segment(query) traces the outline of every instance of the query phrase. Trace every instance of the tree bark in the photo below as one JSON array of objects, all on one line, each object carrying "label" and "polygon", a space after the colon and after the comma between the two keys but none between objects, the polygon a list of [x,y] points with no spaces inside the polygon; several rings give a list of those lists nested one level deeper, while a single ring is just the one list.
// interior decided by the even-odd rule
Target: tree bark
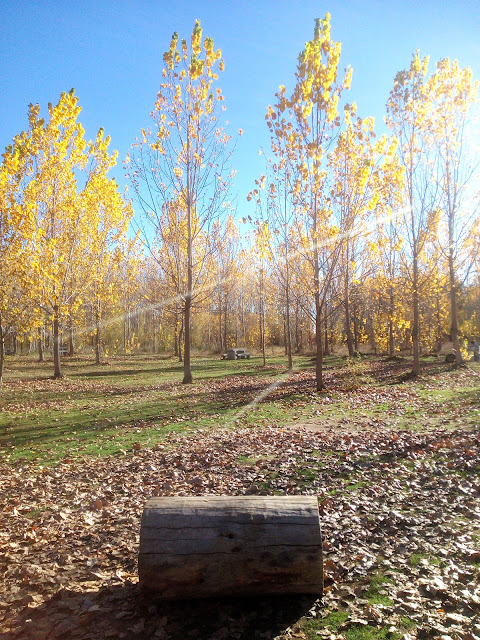
[{"label": "tree bark", "polygon": [[[462,357],[460,349],[459,333],[458,328],[458,313],[457,288],[454,258],[454,249],[453,244],[454,240],[453,235],[453,228],[449,230],[450,241],[448,261],[449,261],[449,275],[450,295],[451,317],[451,339],[453,343],[453,348],[455,356],[455,366],[458,367],[462,362]],[[450,216],[449,223],[452,218]]]},{"label": "tree bark", "polygon": [[291,332],[290,300],[289,273],[287,264],[285,293],[286,301],[286,324],[285,328],[286,340],[286,346],[288,362],[288,371],[292,371],[293,369],[292,343]]},{"label": "tree bark", "polygon": [[395,350],[395,343],[394,324],[393,320],[394,316],[394,293],[393,286],[390,287],[389,306],[389,318],[388,325],[389,347],[389,355],[393,357]]},{"label": "tree bark", "polygon": [[178,338],[178,359],[181,364],[183,362],[182,347],[183,338],[184,326],[184,321],[182,316]]},{"label": "tree bark", "polygon": [[325,303],[324,308],[324,321],[323,325],[324,337],[324,355],[329,355],[330,353],[329,339],[328,332],[328,321],[327,306]]},{"label": "tree bark", "polygon": [[0,314],[0,390],[3,386],[4,363],[5,361],[5,351],[4,332],[2,324],[2,318]]},{"label": "tree bark", "polygon": [[264,286],[263,275],[263,270],[261,267],[260,272],[260,340],[263,359],[263,366],[266,366],[266,361],[265,326],[265,319],[264,298],[264,294],[263,290]]},{"label": "tree bark", "polygon": [[420,373],[420,351],[419,332],[420,320],[419,297],[418,284],[419,286],[418,261],[418,257],[415,255],[413,259],[413,313],[412,336],[413,358],[412,376],[417,377]]},{"label": "tree bark", "polygon": [[95,349],[96,365],[101,365],[101,336],[100,315],[97,307],[96,312],[96,320],[95,343]]},{"label": "tree bark", "polygon": [[182,382],[184,384],[191,384],[193,380],[191,369],[191,351],[190,344],[191,336],[190,338],[191,318],[191,295],[190,290],[185,297],[184,315],[185,319],[184,324],[184,376]]},{"label": "tree bark", "polygon": [[186,167],[187,175],[186,189],[187,229],[187,289],[185,297],[184,314],[184,374],[182,384],[192,384],[193,380],[191,368],[191,318],[193,278],[193,247],[192,224],[193,205],[192,182],[190,162],[190,120],[188,117],[187,128],[187,138],[186,142],[187,146],[187,163]]},{"label": "tree bark", "polygon": [[224,337],[224,342],[225,350],[227,349],[228,343],[228,318],[227,301],[227,297],[225,293],[224,298],[224,305],[223,309],[224,319],[223,325]]},{"label": "tree bark", "polygon": [[323,565],[321,532],[316,498],[309,496],[238,496],[206,496],[202,497],[171,497],[152,498],[146,503],[142,517],[138,568],[140,589],[165,599],[176,599],[287,593],[313,593],[320,596],[323,589]]},{"label": "tree bark", "polygon": [[37,331],[38,356],[38,362],[40,363],[44,362],[43,340],[42,333],[42,329],[39,327]]},{"label": "tree bark", "polygon": [[70,324],[68,336],[69,342],[69,356],[73,356],[75,354],[74,339],[74,332],[72,324],[71,326]]},{"label": "tree bark", "polygon": [[[318,245],[316,240],[314,244],[313,259],[314,293],[315,311],[315,334],[316,356],[316,390],[321,392],[324,388],[323,377],[323,355],[322,332],[322,323],[321,321],[322,307],[320,295],[320,271]],[[314,209],[314,222],[313,226],[316,233],[317,227],[317,202],[315,196]]]},{"label": "tree bark", "polygon": [[348,353],[350,357],[354,356],[355,351],[351,326],[350,306],[349,291],[349,259],[348,248],[347,251],[345,273],[344,302],[345,322],[345,329],[347,341]]},{"label": "tree bark", "polygon": [[219,289],[218,298],[218,326],[219,334],[220,352],[222,353],[226,351],[226,344],[224,344],[223,339],[223,331],[222,316],[221,293]]},{"label": "tree bark", "polygon": [[54,310],[53,325],[53,345],[54,367],[54,379],[59,379],[65,377],[61,369],[60,355],[59,346],[60,348],[59,339],[59,309],[58,305],[54,305],[53,312]]},{"label": "tree bark", "polygon": [[178,318],[176,312],[174,315],[174,357],[178,358],[178,344],[179,340],[178,331]]}]

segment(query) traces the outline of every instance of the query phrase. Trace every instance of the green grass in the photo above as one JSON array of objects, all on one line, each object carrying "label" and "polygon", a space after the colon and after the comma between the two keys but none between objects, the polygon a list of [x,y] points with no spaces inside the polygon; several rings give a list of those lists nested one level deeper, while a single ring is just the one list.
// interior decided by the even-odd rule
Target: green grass
[{"label": "green grass", "polygon": [[368,601],[370,605],[377,604],[381,604],[385,606],[391,606],[394,604],[392,599],[383,593],[385,585],[390,584],[392,580],[386,576],[379,574],[380,575],[373,576],[370,581],[370,585],[364,596]]},{"label": "green grass", "polygon": [[[437,375],[434,382],[427,376],[407,387],[418,401],[412,406],[409,397],[400,400],[396,398],[397,379],[376,379],[374,373],[378,359],[350,361],[335,355],[325,358],[325,370],[329,386],[327,392],[316,393],[313,379],[313,362],[308,357],[295,357],[295,371],[309,371],[310,379],[292,383],[286,374],[286,357],[270,357],[265,368],[260,357],[248,360],[224,361],[217,357],[193,357],[194,386],[182,386],[183,367],[174,358],[147,355],[110,357],[108,363],[97,366],[86,356],[63,359],[64,380],[52,380],[52,362],[39,363],[32,357],[23,356],[7,357],[4,387],[0,394],[0,452],[4,461],[28,460],[41,464],[51,464],[65,457],[117,455],[130,452],[137,442],[143,447],[153,446],[171,432],[193,434],[199,429],[269,426],[279,426],[316,420],[342,428],[380,419],[383,425],[395,428],[436,426],[451,415],[455,425],[459,401],[466,408],[468,421],[478,424],[478,399],[480,395],[479,376],[462,377],[448,369]],[[315,480],[322,468],[321,455],[317,461],[299,469],[298,480],[303,485]],[[357,394],[369,390],[382,392],[360,401],[356,401]],[[268,396],[258,401],[260,392],[280,381],[281,385],[271,390]],[[354,392],[349,388],[353,375],[360,388]],[[355,478],[345,477],[350,481],[349,490],[357,489]],[[432,406],[441,409],[437,418]],[[455,402],[456,389],[461,394]]]},{"label": "green grass", "polygon": [[[407,616],[401,619],[397,631],[390,632],[389,625],[382,627],[377,627],[374,622],[368,621],[368,625],[352,621],[348,622],[350,617],[348,611],[341,609],[336,611],[327,611],[324,617],[304,621],[298,626],[306,633],[308,640],[313,640],[319,637],[318,632],[327,630],[333,634],[341,633],[348,640],[379,640],[383,639],[400,640],[406,631],[417,624]],[[371,578],[368,588],[362,595],[368,602],[369,606],[380,605],[386,607],[394,606],[393,600],[385,593],[385,586],[391,583],[391,579],[379,573]]]}]

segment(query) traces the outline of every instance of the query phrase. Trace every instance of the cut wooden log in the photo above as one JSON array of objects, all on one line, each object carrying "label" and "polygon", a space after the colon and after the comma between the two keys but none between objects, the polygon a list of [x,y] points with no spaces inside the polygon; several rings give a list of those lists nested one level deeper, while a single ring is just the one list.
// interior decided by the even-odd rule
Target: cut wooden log
[{"label": "cut wooden log", "polygon": [[280,496],[270,497],[248,496],[206,496],[202,497],[166,497],[152,498],[146,503],[142,517],[138,566],[140,587],[145,592],[154,592],[163,599],[186,599],[219,596],[298,593],[321,594],[323,589],[323,565],[321,535],[317,498],[305,496]]}]

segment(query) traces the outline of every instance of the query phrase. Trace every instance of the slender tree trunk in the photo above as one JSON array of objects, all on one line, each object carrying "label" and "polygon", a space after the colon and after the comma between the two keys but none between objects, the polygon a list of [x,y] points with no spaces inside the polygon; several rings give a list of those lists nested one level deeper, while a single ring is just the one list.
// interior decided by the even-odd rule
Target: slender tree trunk
[{"label": "slender tree trunk", "polygon": [[187,133],[186,143],[187,161],[186,167],[187,177],[186,183],[187,187],[186,197],[187,229],[187,289],[185,297],[184,314],[184,374],[182,384],[192,384],[193,380],[191,368],[191,317],[192,299],[193,277],[193,247],[192,224],[193,203],[192,182],[190,160],[190,120],[188,120],[186,129]]},{"label": "slender tree trunk", "polygon": [[227,302],[227,298],[225,294],[224,299],[224,305],[223,309],[224,319],[223,326],[224,336],[223,341],[224,339],[225,350],[227,349],[228,341],[228,317]]},{"label": "slender tree trunk", "polygon": [[184,315],[185,319],[184,324],[184,376],[182,382],[184,384],[191,384],[193,380],[191,369],[191,347],[190,342],[191,338],[190,334],[191,324],[191,295],[190,290],[185,297]]},{"label": "slender tree trunk", "polygon": [[291,333],[291,326],[290,303],[290,294],[289,277],[288,266],[287,264],[286,279],[286,286],[285,290],[286,298],[286,324],[285,328],[286,338],[286,346],[288,362],[288,370],[291,371],[293,370],[292,340]]},{"label": "slender tree trunk", "polygon": [[329,339],[328,332],[328,314],[327,305],[325,302],[324,307],[324,319],[323,323],[324,341],[324,355],[329,355],[330,353]]},{"label": "slender tree trunk", "polygon": [[219,336],[220,352],[222,353],[226,351],[226,345],[223,344],[223,331],[222,316],[221,293],[219,289],[218,298],[218,326]]},{"label": "slender tree trunk", "polygon": [[243,343],[245,346],[247,345],[246,334],[245,309],[244,298],[243,283],[242,285],[241,306],[241,319],[242,329],[243,339]]},{"label": "slender tree trunk", "polygon": [[70,324],[68,337],[69,341],[69,356],[73,356],[75,354],[74,339],[74,332],[72,324],[71,326]]},{"label": "slender tree trunk", "polygon": [[157,336],[156,317],[155,312],[152,311],[152,315],[151,319],[152,323],[152,344],[153,354],[156,355],[157,353],[158,348],[157,341]]},{"label": "slender tree trunk", "polygon": [[178,345],[179,341],[178,330],[178,317],[176,312],[174,315],[174,357],[178,358]]},{"label": "slender tree trunk", "polygon": [[54,378],[57,379],[63,378],[64,376],[61,369],[60,355],[59,330],[59,309],[58,305],[54,305],[53,312],[54,310],[53,325],[53,345],[54,367]]},{"label": "slender tree trunk", "polygon": [[413,314],[412,335],[413,357],[412,375],[416,377],[420,372],[420,350],[419,333],[420,319],[419,296],[418,286],[419,282],[418,267],[418,259],[417,255],[414,255],[413,262]]},{"label": "slender tree trunk", "polygon": [[178,337],[178,360],[181,364],[183,361],[182,348],[183,338],[184,326],[184,322],[183,317],[180,325],[180,329]]},{"label": "slender tree trunk", "polygon": [[319,293],[316,291],[315,298],[316,309],[315,322],[315,331],[316,353],[316,390],[321,391],[325,388],[323,380],[323,346],[322,335],[321,310]]},{"label": "slender tree trunk", "polygon": [[435,348],[436,352],[440,352],[442,348],[443,340],[442,326],[441,317],[440,296],[437,290],[436,301],[436,306],[437,328],[437,338]]},{"label": "slender tree trunk", "polygon": [[451,317],[451,337],[453,344],[453,348],[455,356],[455,364],[458,368],[462,361],[462,357],[460,349],[459,333],[458,328],[458,314],[457,287],[455,273],[454,255],[453,238],[453,229],[451,233],[452,238],[450,243],[449,254],[449,275],[450,295]]},{"label": "slender tree trunk", "polygon": [[299,354],[300,348],[300,335],[299,331],[300,329],[299,325],[298,312],[298,304],[296,304],[295,307],[295,352]]},{"label": "slender tree trunk", "polygon": [[371,330],[370,335],[371,349],[376,356],[377,352],[377,344],[375,332],[375,316],[374,312],[372,312],[370,318],[370,322]]},{"label": "slender tree trunk", "polygon": [[[321,318],[322,308],[320,296],[320,279],[319,256],[317,240],[315,240],[313,256],[314,293],[315,309],[315,334],[316,356],[316,390],[321,392],[324,388],[323,377],[323,354],[322,333]],[[317,200],[315,195],[314,206],[314,230],[317,231]]]},{"label": "slender tree trunk", "polygon": [[347,250],[346,262],[345,271],[345,277],[344,300],[345,324],[345,329],[347,341],[348,353],[350,357],[354,356],[355,351],[351,326],[350,304],[349,295],[349,260],[348,247]]},{"label": "slender tree trunk", "polygon": [[40,363],[44,362],[43,340],[42,333],[42,329],[39,327],[37,330],[37,334],[38,356],[38,362]]},{"label": "slender tree trunk", "polygon": [[264,286],[263,275],[263,270],[261,267],[260,272],[260,344],[262,352],[263,360],[264,367],[266,364],[265,324],[264,294],[263,290]]},{"label": "slender tree trunk", "polygon": [[395,350],[395,343],[394,324],[393,320],[394,316],[394,293],[393,286],[390,286],[389,305],[389,319],[388,324],[389,346],[389,355],[393,357]]},{"label": "slender tree trunk", "polygon": [[101,333],[100,318],[100,314],[97,306],[95,320],[96,320],[95,343],[95,348],[96,364],[99,365],[101,364]]},{"label": "slender tree trunk", "polygon": [[4,332],[2,324],[2,318],[0,314],[0,390],[3,386],[3,377],[4,369],[5,355],[5,351]]}]

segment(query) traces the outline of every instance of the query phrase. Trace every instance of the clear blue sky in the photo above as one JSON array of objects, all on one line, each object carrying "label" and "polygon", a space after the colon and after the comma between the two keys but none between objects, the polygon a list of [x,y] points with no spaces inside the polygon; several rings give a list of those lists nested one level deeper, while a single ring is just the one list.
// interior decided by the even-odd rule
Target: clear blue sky
[{"label": "clear blue sky", "polygon": [[[39,103],[44,110],[48,102],[56,102],[61,92],[75,88],[82,107],[80,119],[89,138],[93,138],[101,125],[112,138],[112,147],[118,149],[121,161],[141,127],[147,125],[160,82],[163,52],[167,49],[173,32],[178,31],[180,37],[189,37],[196,18],[200,19],[205,34],[212,36],[223,52],[226,68],[220,79],[232,132],[244,129],[233,163],[238,172],[236,182],[240,216],[252,212],[245,196],[264,167],[257,149],[268,146],[268,134],[264,119],[265,111],[279,85],[292,86],[297,55],[313,34],[314,19],[332,13],[332,38],[343,42],[341,66],[353,66],[353,82],[347,100],[357,102],[359,115],[376,117],[378,131],[383,132],[384,106],[396,72],[407,67],[416,48],[431,58],[431,64],[443,57],[457,58],[462,66],[472,66],[476,78],[480,78],[480,2],[476,0],[383,0],[365,2],[342,0],[319,1],[307,0],[208,0],[200,1],[129,0],[0,0],[0,148],[4,148],[16,133],[27,127],[26,113],[29,102]],[[122,187],[125,183],[120,162],[115,174]]]}]

